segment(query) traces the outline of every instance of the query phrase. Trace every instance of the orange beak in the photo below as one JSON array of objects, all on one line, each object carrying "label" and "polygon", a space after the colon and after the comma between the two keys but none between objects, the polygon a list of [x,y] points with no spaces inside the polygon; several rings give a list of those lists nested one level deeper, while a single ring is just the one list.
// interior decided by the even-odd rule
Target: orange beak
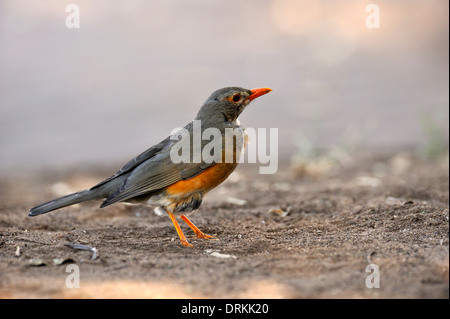
[{"label": "orange beak", "polygon": [[272,89],[268,88],[256,88],[258,89],[253,89],[251,90],[252,94],[247,98],[251,101],[258,97],[268,93],[272,91]]}]

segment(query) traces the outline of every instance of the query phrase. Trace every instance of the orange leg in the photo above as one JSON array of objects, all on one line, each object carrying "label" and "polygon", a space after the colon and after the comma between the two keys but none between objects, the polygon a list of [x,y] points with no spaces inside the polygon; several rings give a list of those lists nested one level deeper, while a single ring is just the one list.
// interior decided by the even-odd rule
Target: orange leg
[{"label": "orange leg", "polygon": [[211,239],[215,237],[208,235],[205,234],[196,227],[185,215],[181,215],[180,218],[185,222],[186,222],[189,227],[194,231],[198,238],[205,239]]},{"label": "orange leg", "polygon": [[183,246],[190,247],[192,247],[192,245],[188,243],[188,242],[179,225],[174,214],[169,212],[166,210],[169,216],[173,223]]}]

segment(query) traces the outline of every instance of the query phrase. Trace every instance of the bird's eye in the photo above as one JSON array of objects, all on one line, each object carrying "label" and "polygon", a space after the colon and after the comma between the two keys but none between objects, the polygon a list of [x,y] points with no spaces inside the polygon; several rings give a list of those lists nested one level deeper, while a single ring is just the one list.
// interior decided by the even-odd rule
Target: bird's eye
[{"label": "bird's eye", "polygon": [[236,93],[238,94],[234,94],[232,98],[233,103],[234,102],[238,102],[241,98],[240,94]]}]

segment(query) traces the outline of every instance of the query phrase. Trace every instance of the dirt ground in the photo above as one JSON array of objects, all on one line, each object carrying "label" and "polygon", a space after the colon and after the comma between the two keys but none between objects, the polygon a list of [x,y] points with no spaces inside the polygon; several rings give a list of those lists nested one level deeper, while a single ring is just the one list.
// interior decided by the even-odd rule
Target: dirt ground
[{"label": "dirt ground", "polygon": [[[275,175],[259,175],[255,166],[241,165],[227,181],[209,194],[199,210],[189,218],[207,234],[216,235],[217,240],[201,240],[180,220],[181,227],[194,247],[188,248],[181,246],[170,218],[155,215],[152,208],[119,204],[99,210],[100,202],[85,203],[33,218],[26,218],[30,207],[68,192],[88,188],[114,172],[115,167],[92,170],[75,169],[71,170],[22,171],[18,174],[7,174],[0,180],[0,298],[449,298],[449,181],[448,158],[440,161],[427,162],[404,155],[361,161],[355,166],[322,176],[301,178],[286,164]],[[365,271],[369,263],[379,266],[379,288],[366,288],[366,277],[375,273]],[[80,288],[66,287],[66,278],[72,274],[67,267],[72,264],[79,265]],[[90,260],[91,252],[66,247],[70,243],[89,245],[98,249],[98,258]]]}]

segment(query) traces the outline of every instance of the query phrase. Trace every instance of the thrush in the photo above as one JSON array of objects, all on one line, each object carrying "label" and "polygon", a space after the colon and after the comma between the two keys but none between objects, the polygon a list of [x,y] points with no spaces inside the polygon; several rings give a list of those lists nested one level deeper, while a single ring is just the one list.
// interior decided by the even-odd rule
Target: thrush
[{"label": "thrush", "polygon": [[[183,132],[190,136],[188,146],[195,148],[193,139],[195,123],[200,123],[202,133],[207,129],[215,129],[220,135],[221,141],[221,152],[211,160],[206,161],[202,156],[194,158],[193,151],[182,161],[173,161],[173,149],[179,141],[171,135],[131,160],[112,176],[90,188],[46,202],[30,209],[28,217],[32,217],[82,202],[93,200],[104,199],[101,208],[120,202],[144,203],[155,207],[156,212],[167,212],[178,234],[182,245],[191,247],[180,227],[176,217],[178,216],[194,231],[198,238],[209,239],[214,238],[201,232],[185,215],[199,208],[206,193],[220,184],[233,172],[237,165],[241,146],[237,141],[233,140],[231,153],[233,160],[226,160],[226,129],[243,130],[237,118],[252,100],[271,91],[269,88],[260,88],[251,90],[238,87],[227,87],[215,91],[203,104],[194,120],[185,126]],[[207,146],[207,140],[202,140],[199,146],[201,151]]]}]

